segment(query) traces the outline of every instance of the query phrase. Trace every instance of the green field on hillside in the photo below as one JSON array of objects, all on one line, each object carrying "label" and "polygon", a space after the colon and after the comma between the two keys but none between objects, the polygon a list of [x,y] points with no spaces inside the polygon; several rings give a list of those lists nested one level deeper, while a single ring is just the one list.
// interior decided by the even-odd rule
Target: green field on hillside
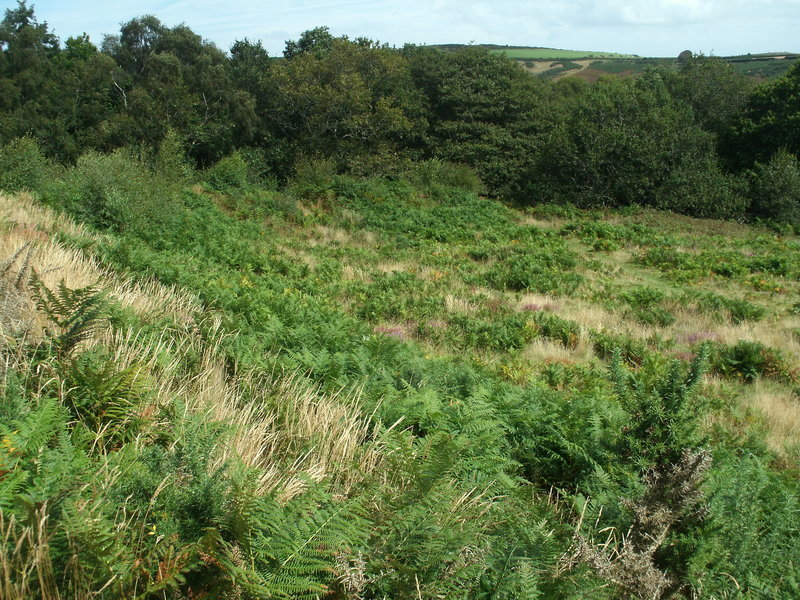
[{"label": "green field on hillside", "polygon": [[570,59],[609,58],[632,58],[632,55],[604,52],[567,50],[543,48],[509,47],[507,48],[491,48],[490,52],[500,53],[505,55],[510,58],[519,60],[538,59],[555,59],[559,58]]},{"label": "green field on hillside", "polygon": [[[528,67],[534,67],[534,63],[544,61],[598,59],[587,67],[588,74],[584,74],[584,79],[593,80],[604,74],[628,76],[641,74],[649,68],[663,66],[675,66],[679,64],[676,57],[641,57],[636,55],[594,51],[582,51],[546,48],[482,45],[491,52],[505,55],[509,58],[526,63]],[[721,57],[725,61],[730,62],[736,70],[746,76],[758,79],[774,79],[783,75],[799,57],[792,53],[765,53],[761,54]],[[537,75],[548,79],[577,74],[568,72],[574,69],[564,68],[557,63],[544,68],[536,68]],[[440,46],[453,50],[464,46],[456,44]]]}]

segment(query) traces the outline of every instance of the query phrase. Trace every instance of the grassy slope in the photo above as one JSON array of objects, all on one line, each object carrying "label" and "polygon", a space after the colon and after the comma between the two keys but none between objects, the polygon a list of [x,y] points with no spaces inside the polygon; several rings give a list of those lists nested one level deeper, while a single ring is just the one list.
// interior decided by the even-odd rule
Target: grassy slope
[{"label": "grassy slope", "polygon": [[[760,451],[788,473],[797,471],[800,416],[794,394],[800,366],[800,322],[794,300],[800,290],[800,242],[761,229],[643,210],[602,213],[547,207],[520,212],[489,200],[433,188],[421,195],[407,185],[345,181],[292,195],[268,192],[218,194],[199,190],[183,195],[187,213],[163,236],[152,230],[142,238],[99,235],[54,217],[30,201],[4,200],[3,251],[8,257],[29,241],[37,248],[33,264],[53,289],[62,277],[74,288],[100,279],[122,310],[112,330],[87,342],[112,350],[124,365],[137,365],[153,390],[139,409],[146,422],[135,438],[142,453],[166,424],[150,416],[177,401],[189,420],[194,413],[212,430],[214,423],[233,424],[233,433],[215,446],[214,461],[237,454],[260,475],[248,485],[284,500],[304,497],[305,473],[336,497],[367,497],[377,537],[370,542],[377,562],[387,551],[395,561],[431,560],[413,567],[417,589],[441,592],[441,578],[468,581],[477,565],[491,565],[503,555],[503,541],[522,535],[507,524],[519,522],[541,553],[542,578],[559,585],[547,556],[558,557],[569,537],[550,540],[558,511],[537,500],[538,510],[517,508],[505,454],[480,462],[486,449],[504,446],[500,416],[513,403],[549,387],[566,426],[580,436],[592,409],[585,398],[610,397],[605,375],[611,347],[622,345],[630,366],[647,374],[673,358],[687,361],[703,341],[715,341],[714,371],[704,380],[702,395],[714,399],[706,430],[721,448],[765,440],[770,450]],[[448,510],[418,525],[433,536],[449,513],[465,515],[459,536],[496,540],[474,548],[454,534],[443,540],[477,553],[475,563],[448,562],[453,553],[403,547],[407,534],[391,529],[432,492],[416,486],[416,469],[444,469],[435,488]],[[15,295],[17,311],[4,310],[4,336],[46,335],[30,298]],[[427,436],[428,442],[377,436],[364,419],[371,419]],[[433,450],[439,429],[454,438],[457,459]],[[10,286],[23,270],[22,256],[5,273]],[[151,523],[155,531],[175,527],[167,512]],[[384,594],[408,584],[386,575]],[[157,565],[164,555],[151,550],[144,556]],[[733,353],[742,340],[762,344]],[[476,417],[461,406],[482,407]],[[185,422],[173,416],[168,431]],[[155,506],[158,489],[143,504]],[[106,464],[112,452],[92,459]],[[115,272],[100,270],[97,259]]]}]

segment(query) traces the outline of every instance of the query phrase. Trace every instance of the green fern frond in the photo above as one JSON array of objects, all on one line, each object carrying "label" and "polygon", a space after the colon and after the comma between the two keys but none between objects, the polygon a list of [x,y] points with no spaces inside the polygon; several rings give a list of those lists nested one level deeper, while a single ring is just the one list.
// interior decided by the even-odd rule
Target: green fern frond
[{"label": "green fern frond", "polygon": [[64,401],[84,424],[95,432],[105,428],[105,437],[117,441],[124,441],[134,429],[138,419],[137,410],[142,403],[147,393],[146,382],[143,369],[135,364],[123,369],[119,369],[113,359],[102,354],[91,352],[86,352],[69,361],[61,367],[63,380],[67,391],[64,397]]},{"label": "green fern frond", "polygon": [[[155,555],[150,557],[148,562],[157,564],[156,572],[149,574],[149,580],[143,593],[136,600],[145,600],[156,597],[164,597],[170,592],[183,596],[187,588],[189,575],[194,572],[206,568],[220,569],[222,573],[229,573],[233,568],[225,552],[225,548],[220,531],[210,527],[197,541],[179,546],[172,543],[156,545]],[[216,582],[213,577],[208,577],[200,586],[204,588],[212,587]]]},{"label": "green fern frond", "polygon": [[57,293],[50,290],[35,271],[31,275],[30,286],[36,305],[58,329],[58,333],[54,341],[58,356],[66,356],[79,344],[93,335],[105,318],[106,308],[105,295],[93,286],[73,289],[68,288],[63,279],[59,283]]},{"label": "green fern frond", "polygon": [[336,566],[335,555],[363,543],[363,518],[359,504],[350,501],[332,502],[324,492],[313,486],[306,493],[284,505],[272,497],[254,498],[241,506],[237,515],[237,548],[245,555],[241,565],[231,564],[233,577],[243,589],[257,598],[320,598],[333,583]]},{"label": "green fern frond", "polygon": [[44,399],[33,410],[22,418],[9,424],[0,423],[0,443],[14,455],[20,456],[30,453],[34,453],[51,442],[63,429],[66,420],[64,410],[55,399]]}]

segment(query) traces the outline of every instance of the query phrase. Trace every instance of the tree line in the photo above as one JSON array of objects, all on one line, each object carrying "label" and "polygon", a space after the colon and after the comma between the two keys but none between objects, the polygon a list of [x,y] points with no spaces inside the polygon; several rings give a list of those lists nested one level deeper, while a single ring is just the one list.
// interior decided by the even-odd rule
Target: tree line
[{"label": "tree line", "polygon": [[87,151],[109,152],[124,146],[155,153],[168,135],[176,135],[183,153],[199,168],[206,168],[237,152],[258,177],[282,185],[302,166],[321,162],[337,173],[393,177],[431,158],[466,165],[478,175],[487,194],[525,205],[541,202],[569,202],[583,207],[649,205],[698,216],[743,219],[758,218],[795,225],[800,223],[800,93],[800,64],[778,80],[757,85],[717,58],[697,56],[632,79],[607,78],[591,85],[570,77],[553,82],[530,77],[515,61],[473,46],[451,51],[408,45],[398,50],[365,38],[334,37],[326,27],[317,27],[286,43],[283,57],[271,57],[259,41],[237,40],[227,53],[182,24],[170,28],[153,16],[137,17],[121,25],[118,35],[107,35],[98,48],[85,34],[60,41],[24,1],[7,10],[0,26],[0,145],[22,137],[33,138],[47,157],[70,164]]}]

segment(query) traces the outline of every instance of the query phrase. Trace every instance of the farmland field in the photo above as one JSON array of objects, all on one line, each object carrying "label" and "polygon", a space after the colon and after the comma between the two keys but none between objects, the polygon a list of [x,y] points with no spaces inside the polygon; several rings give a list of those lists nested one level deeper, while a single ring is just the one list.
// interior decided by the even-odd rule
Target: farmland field
[{"label": "farmland field", "polygon": [[[678,62],[676,57],[643,57],[636,55],[597,51],[582,51],[574,50],[485,44],[480,46],[492,53],[502,54],[511,59],[525,63],[529,70],[536,75],[550,79],[566,76],[576,76],[592,81],[605,74],[620,76],[638,75],[650,68],[676,66]],[[737,71],[751,78],[762,80],[771,80],[783,75],[797,59],[797,55],[792,53],[767,53],[762,54],[722,57],[725,61],[730,62]],[[547,62],[561,60],[595,60],[592,64],[583,70],[589,72],[582,75],[581,71],[563,68],[555,63],[551,65]],[[456,44],[445,44],[437,46],[445,49],[454,50],[464,46]]]},{"label": "farmland field", "polygon": [[493,48],[490,52],[500,53],[505,55],[509,58],[520,60],[537,59],[556,59],[560,58],[567,59],[606,58],[633,58],[633,55],[604,52],[552,49],[548,48],[537,48],[510,47],[506,48]]}]

